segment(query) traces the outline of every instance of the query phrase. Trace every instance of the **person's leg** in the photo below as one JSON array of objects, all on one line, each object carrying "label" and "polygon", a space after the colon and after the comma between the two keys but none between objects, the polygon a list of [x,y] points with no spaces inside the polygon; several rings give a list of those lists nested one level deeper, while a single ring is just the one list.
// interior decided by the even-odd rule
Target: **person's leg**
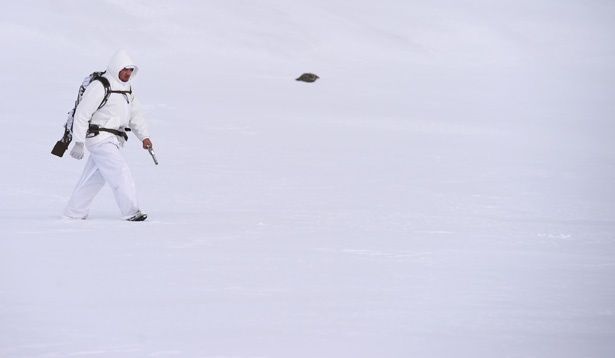
[{"label": "person's leg", "polygon": [[127,219],[137,214],[139,210],[134,181],[129,168],[118,146],[112,143],[106,142],[97,146],[96,151],[92,153],[96,165],[101,175],[110,187],[112,191],[123,218]]},{"label": "person's leg", "polygon": [[64,211],[64,216],[75,219],[84,219],[87,217],[91,203],[96,195],[104,185],[105,181],[96,167],[95,162],[90,154],[85,166],[81,177],[77,183],[69,201]]}]

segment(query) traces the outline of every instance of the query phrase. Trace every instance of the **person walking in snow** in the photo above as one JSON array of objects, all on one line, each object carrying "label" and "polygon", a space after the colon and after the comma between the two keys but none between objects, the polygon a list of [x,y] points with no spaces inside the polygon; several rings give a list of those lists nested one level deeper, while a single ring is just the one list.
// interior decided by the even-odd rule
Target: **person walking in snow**
[{"label": "person walking in snow", "polygon": [[[92,81],[85,91],[74,113],[73,136],[74,145],[69,155],[78,160],[83,159],[86,147],[90,154],[82,174],[69,200],[64,212],[65,217],[73,219],[87,219],[90,204],[106,182],[110,186],[123,219],[130,221],[143,221],[148,217],[139,209],[134,181],[121,149],[128,138],[126,132],[131,130],[142,143],[143,149],[151,149],[153,145],[150,139],[146,123],[138,101],[132,92],[131,81],[139,69],[124,50],[120,50],[112,58],[103,76],[109,83],[109,92],[103,84],[104,80]],[[99,108],[106,97],[106,102]]]}]

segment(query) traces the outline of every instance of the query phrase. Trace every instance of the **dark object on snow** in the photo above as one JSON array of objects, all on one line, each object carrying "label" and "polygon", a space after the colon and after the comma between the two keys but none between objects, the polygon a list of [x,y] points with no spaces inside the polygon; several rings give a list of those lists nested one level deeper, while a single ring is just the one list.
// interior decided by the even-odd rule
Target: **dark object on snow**
[{"label": "dark object on snow", "polygon": [[296,80],[310,83],[315,82],[320,77],[315,74],[311,73],[305,73],[296,79]]}]

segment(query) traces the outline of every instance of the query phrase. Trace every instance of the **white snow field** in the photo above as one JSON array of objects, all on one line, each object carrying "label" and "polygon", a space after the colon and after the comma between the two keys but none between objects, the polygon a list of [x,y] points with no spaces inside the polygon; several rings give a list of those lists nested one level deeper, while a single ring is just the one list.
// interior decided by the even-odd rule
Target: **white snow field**
[{"label": "white snow field", "polygon": [[[3,1],[0,16],[0,127],[0,358],[21,357],[615,357],[615,1],[485,0],[359,0],[59,1]],[[50,155],[83,76],[104,68],[113,52],[124,47],[141,66],[133,86],[145,107],[160,165],[155,165],[133,136],[125,147],[148,222],[124,223],[107,187],[95,199],[88,221],[61,220],[62,210],[86,162]],[[302,72],[314,72],[322,78],[311,84],[294,81]]]}]

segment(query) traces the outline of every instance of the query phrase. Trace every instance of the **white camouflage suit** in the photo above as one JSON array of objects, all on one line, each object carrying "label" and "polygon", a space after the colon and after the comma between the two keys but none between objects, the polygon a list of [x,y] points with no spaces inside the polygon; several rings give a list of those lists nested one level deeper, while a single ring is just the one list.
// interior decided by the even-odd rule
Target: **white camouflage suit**
[{"label": "white camouflage suit", "polygon": [[[97,136],[85,138],[90,123],[98,125],[102,128],[121,130],[129,127],[140,141],[149,138],[147,127],[139,103],[132,93],[127,95],[111,92],[106,103],[102,108],[98,109],[104,97],[105,92],[104,87],[100,81],[93,81],[86,89],[75,112],[73,130],[73,143],[85,142],[85,146],[90,154],[81,177],[78,182],[66,207],[64,213],[66,217],[76,219],[85,219],[89,212],[90,204],[106,182],[110,187],[124,219],[134,216],[139,210],[134,181],[129,168],[121,151],[124,143],[123,139],[111,133],[101,132]],[[127,91],[131,89],[130,81],[136,75],[138,68],[130,58],[125,51],[118,51],[112,58],[104,75],[109,81],[111,90]],[[125,68],[134,68],[132,75],[128,82],[122,82],[119,77],[119,72]]]}]

